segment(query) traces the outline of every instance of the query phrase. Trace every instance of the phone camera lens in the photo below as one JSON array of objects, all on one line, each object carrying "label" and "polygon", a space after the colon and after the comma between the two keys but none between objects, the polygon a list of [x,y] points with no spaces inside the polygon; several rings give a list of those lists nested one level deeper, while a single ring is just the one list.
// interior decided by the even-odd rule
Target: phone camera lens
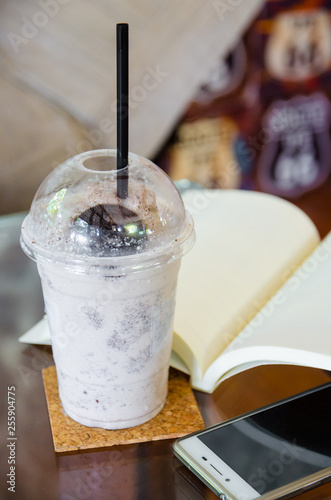
[{"label": "phone camera lens", "polygon": [[203,456],[202,455],[202,459],[205,461],[207,461],[207,458]]}]

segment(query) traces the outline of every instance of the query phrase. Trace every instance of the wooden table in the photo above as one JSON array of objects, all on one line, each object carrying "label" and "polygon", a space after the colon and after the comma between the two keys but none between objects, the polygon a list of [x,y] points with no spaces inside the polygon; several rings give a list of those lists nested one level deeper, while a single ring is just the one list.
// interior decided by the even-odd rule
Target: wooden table
[{"label": "wooden table", "polygon": [[[24,256],[19,246],[20,225],[23,215],[0,217],[0,298],[1,304],[0,331],[1,347],[0,352],[1,408],[1,475],[0,498],[57,500],[156,499],[196,500],[205,498],[212,499],[217,498],[172,455],[172,441],[164,441],[135,445],[122,446],[96,451],[59,455],[54,452],[41,374],[42,368],[54,364],[50,348],[23,345],[17,342],[19,336],[41,318],[44,309],[40,285],[35,264]],[[210,425],[331,380],[331,374],[318,370],[287,366],[259,367],[238,375],[224,382],[211,396],[197,391],[195,395],[206,424]],[[16,387],[16,421],[17,427],[16,464],[16,498],[7,490],[6,475],[9,471],[7,440],[7,389],[10,385]],[[302,500],[325,500],[331,498],[331,483],[296,497]]]}]

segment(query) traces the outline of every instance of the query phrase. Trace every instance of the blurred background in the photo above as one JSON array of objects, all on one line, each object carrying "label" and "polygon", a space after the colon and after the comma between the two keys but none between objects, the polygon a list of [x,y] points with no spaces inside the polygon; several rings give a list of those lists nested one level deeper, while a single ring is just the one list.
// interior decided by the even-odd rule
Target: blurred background
[{"label": "blurred background", "polygon": [[66,159],[87,150],[107,147],[114,148],[116,144],[115,30],[117,22],[129,22],[130,29],[130,150],[153,159],[175,180],[187,179],[204,187],[227,189],[235,188],[265,191],[292,201],[311,216],[323,237],[331,228],[331,182],[330,107],[331,85],[331,1],[191,0],[142,0],[138,2],[107,0],[2,0],[0,7],[0,144],[1,150],[0,215],[27,210],[40,183],[53,168]]}]

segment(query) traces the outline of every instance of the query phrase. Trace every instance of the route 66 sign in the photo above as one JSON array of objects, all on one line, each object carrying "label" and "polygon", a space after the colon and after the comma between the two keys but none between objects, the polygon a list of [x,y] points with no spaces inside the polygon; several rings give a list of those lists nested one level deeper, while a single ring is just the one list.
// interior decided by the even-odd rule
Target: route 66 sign
[{"label": "route 66 sign", "polygon": [[264,116],[262,123],[266,141],[257,166],[257,176],[259,184],[264,191],[285,197],[296,197],[322,184],[329,174],[331,163],[331,151],[329,130],[330,120],[330,104],[327,98],[321,93],[316,93],[309,96],[298,96],[286,101],[277,101],[272,104]]},{"label": "route 66 sign", "polygon": [[315,77],[330,69],[331,53],[331,27],[327,11],[322,10],[303,10],[288,12],[283,12],[274,19],[272,25],[272,31],[268,39],[265,50],[265,67],[271,76],[282,81],[289,81],[298,82]]}]

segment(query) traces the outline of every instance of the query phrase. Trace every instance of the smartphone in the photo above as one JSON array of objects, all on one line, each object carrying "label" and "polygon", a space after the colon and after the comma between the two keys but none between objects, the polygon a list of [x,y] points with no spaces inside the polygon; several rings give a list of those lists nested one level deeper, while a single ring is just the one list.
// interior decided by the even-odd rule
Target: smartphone
[{"label": "smartphone", "polygon": [[269,500],[290,498],[331,479],[331,382],[260,409],[213,426],[177,440],[173,448],[176,456],[222,500]]}]

